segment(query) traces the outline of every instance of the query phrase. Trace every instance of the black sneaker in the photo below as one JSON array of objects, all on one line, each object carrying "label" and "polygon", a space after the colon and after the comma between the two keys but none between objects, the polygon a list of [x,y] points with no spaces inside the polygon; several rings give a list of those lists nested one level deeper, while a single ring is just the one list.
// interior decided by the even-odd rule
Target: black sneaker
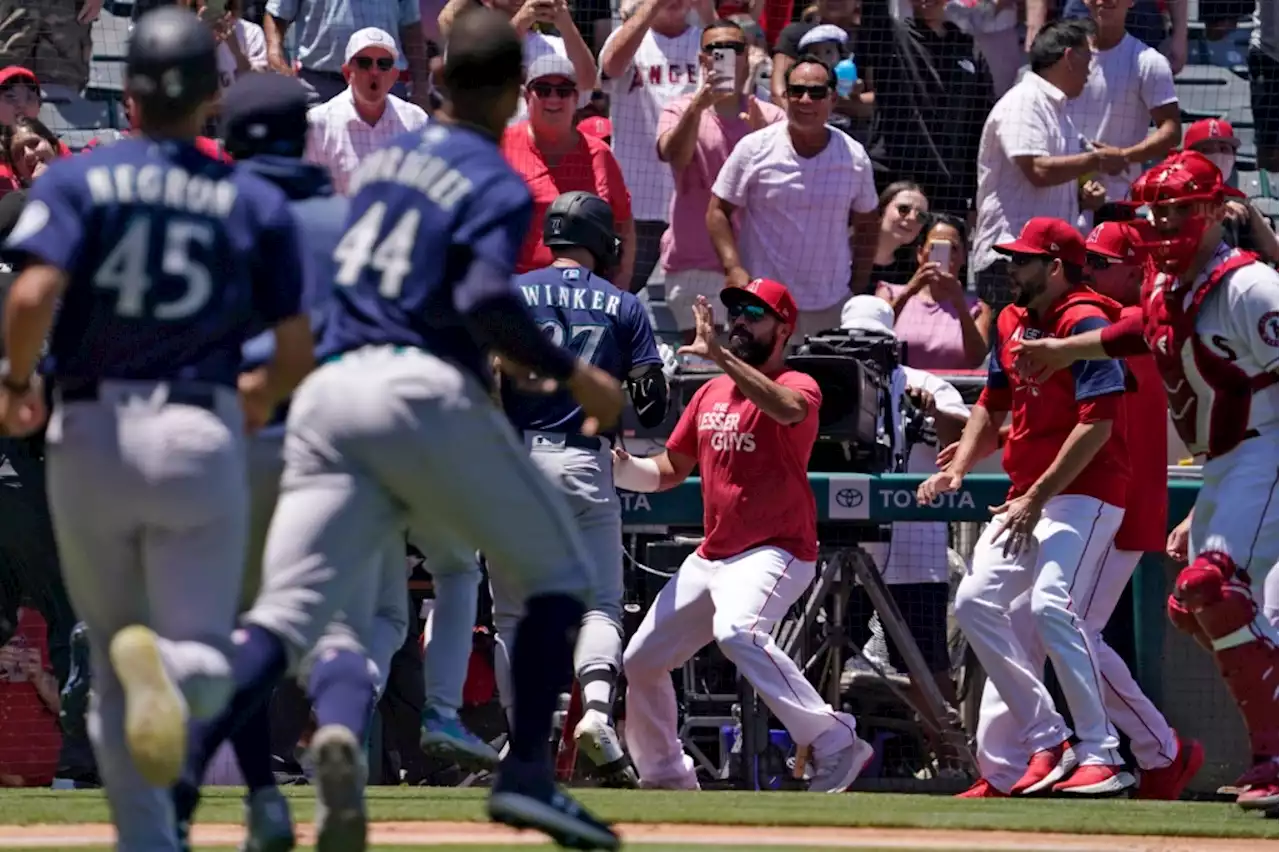
[{"label": "black sneaker", "polygon": [[492,820],[520,830],[531,829],[543,832],[564,848],[582,850],[618,850],[621,840],[606,824],[598,820],[567,794],[555,786],[550,767],[534,767],[520,764],[509,757],[501,766],[488,802],[488,813]]}]

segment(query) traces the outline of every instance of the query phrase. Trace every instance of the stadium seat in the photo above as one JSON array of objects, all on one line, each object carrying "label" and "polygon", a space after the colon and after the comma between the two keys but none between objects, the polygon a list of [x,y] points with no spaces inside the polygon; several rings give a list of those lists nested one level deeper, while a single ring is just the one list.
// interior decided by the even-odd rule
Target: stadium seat
[{"label": "stadium seat", "polygon": [[119,126],[110,103],[80,98],[73,101],[47,102],[43,103],[39,115],[40,120],[56,134],[60,135],[73,130],[96,130]]},{"label": "stadium seat", "polygon": [[1247,78],[1247,59],[1249,40],[1253,28],[1251,24],[1239,27],[1220,40],[1212,41],[1205,38],[1203,31],[1193,34],[1189,60],[1197,64],[1205,64],[1227,69],[1239,74],[1243,71]]},{"label": "stadium seat", "polygon": [[74,130],[69,130],[59,134],[62,141],[74,152],[80,152],[95,138],[99,135],[99,131],[84,129],[78,129]]},{"label": "stadium seat", "polygon": [[1248,83],[1229,69],[1210,65],[1188,65],[1175,79],[1175,87],[1184,122],[1208,118],[1225,117],[1242,109],[1247,116],[1250,99]]}]

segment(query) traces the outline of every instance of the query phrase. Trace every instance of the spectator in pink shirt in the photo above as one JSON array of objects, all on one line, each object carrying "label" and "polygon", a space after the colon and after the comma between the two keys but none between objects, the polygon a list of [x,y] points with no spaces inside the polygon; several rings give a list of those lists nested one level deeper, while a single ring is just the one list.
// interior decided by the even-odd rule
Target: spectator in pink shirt
[{"label": "spectator in pink shirt", "polygon": [[[706,226],[706,214],[713,184],[734,146],[748,133],[787,118],[782,109],[743,92],[750,88],[746,36],[740,25],[720,19],[702,32],[700,60],[703,78],[696,92],[671,102],[664,108],[658,127],[658,158],[671,166],[675,187],[669,214],[669,226],[662,236],[660,262],[665,272],[666,299],[688,342],[693,342],[693,306],[700,294],[711,303],[717,326],[724,327],[726,320],[723,306],[717,296],[724,284],[724,273]],[[736,55],[735,78],[730,89],[720,91],[725,81],[714,80],[710,57],[716,49],[733,51]]]},{"label": "spectator in pink shirt", "polygon": [[967,261],[967,227],[961,219],[942,214],[932,214],[916,253],[917,269],[905,287],[882,283],[877,289],[877,295],[889,302],[895,313],[894,331],[899,341],[907,343],[907,364],[915,369],[932,370],[973,369],[979,367],[988,353],[991,310],[984,302],[964,291],[961,273]]}]

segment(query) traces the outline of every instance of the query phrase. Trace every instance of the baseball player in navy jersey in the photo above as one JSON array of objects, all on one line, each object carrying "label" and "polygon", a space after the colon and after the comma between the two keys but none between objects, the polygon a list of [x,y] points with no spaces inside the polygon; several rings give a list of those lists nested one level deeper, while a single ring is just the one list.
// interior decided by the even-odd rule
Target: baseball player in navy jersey
[{"label": "baseball player in navy jersey", "polygon": [[[37,184],[7,246],[26,254],[26,266],[9,294],[4,320],[10,366],[0,389],[0,414],[10,433],[27,434],[45,422],[44,395],[31,379],[40,346],[52,322],[51,375],[56,390],[47,432],[48,491],[62,563],[73,605],[88,626],[95,694],[88,724],[122,851],[153,852],[178,849],[168,785],[179,775],[185,751],[187,717],[205,718],[220,711],[233,686],[228,662],[246,537],[245,424],[286,396],[313,364],[311,328],[300,306],[305,261],[283,192],[260,178],[205,156],[192,145],[218,89],[215,40],[191,11],[166,7],[139,20],[130,40],[125,83],[140,112],[141,134],[101,150],[55,162]],[[274,329],[276,356],[248,379],[239,376],[242,344],[255,325]]]},{"label": "baseball player in navy jersey", "polygon": [[[336,194],[326,169],[302,161],[307,137],[308,90],[301,82],[278,74],[243,74],[225,94],[222,122],[226,146],[242,167],[280,187],[289,199],[305,248],[311,258],[303,302],[317,335],[322,332],[323,309],[332,293],[334,269],[331,252],[340,238],[349,206],[346,198]],[[294,848],[294,834],[287,803],[274,783],[268,704],[264,703],[245,719],[230,738],[247,788],[245,852],[273,852]],[[250,608],[258,591],[267,530],[278,496],[283,464],[284,423],[288,404],[281,404],[247,445],[250,516],[241,609]],[[378,684],[384,684],[391,656],[402,645],[408,622],[403,536],[393,535],[383,545],[379,594],[369,653],[379,672]],[[228,731],[220,719],[193,723],[185,775],[173,790],[180,836],[186,838],[198,795],[198,785]],[[244,344],[242,371],[251,374],[268,361],[275,344],[270,333],[260,334]],[[342,624],[333,623],[329,632],[342,632]]]},{"label": "baseball player in navy jersey", "polygon": [[[621,505],[614,486],[610,435],[581,435],[582,409],[569,393],[542,395],[524,393],[511,381],[503,382],[503,406],[513,425],[522,433],[534,464],[566,496],[590,556],[595,580],[594,597],[583,620],[575,652],[575,671],[582,690],[584,712],[575,732],[578,746],[607,781],[633,787],[639,781],[613,727],[614,690],[621,664],[623,573]],[[667,410],[667,386],[651,325],[638,298],[618,289],[606,280],[619,264],[619,242],[610,205],[594,194],[579,191],[562,194],[548,209],[542,237],[555,259],[552,265],[517,277],[516,286],[537,323],[552,340],[627,383],[640,423],[650,428],[661,422]],[[515,640],[521,597],[499,564],[493,572],[494,619],[499,641],[495,668],[501,697],[510,716],[513,698],[506,651]]]},{"label": "baseball player in navy jersey", "polygon": [[318,799],[316,848],[322,852],[361,852],[367,845],[361,744],[370,716],[375,687],[366,657],[378,583],[368,545],[409,527],[425,552],[455,554],[479,549],[516,578],[528,598],[513,658],[517,714],[510,745],[489,798],[489,813],[498,822],[541,829],[562,843],[580,848],[617,848],[617,836],[555,787],[548,743],[557,696],[570,684],[574,636],[591,592],[589,562],[564,499],[541,477],[490,395],[486,346],[551,382],[563,381],[584,409],[586,434],[612,428],[624,400],[618,380],[550,342],[529,316],[509,279],[533,209],[528,189],[502,158],[496,143],[520,97],[522,45],[504,16],[478,8],[459,19],[452,32],[443,77],[451,96],[432,125],[398,137],[365,159],[352,179],[352,205],[344,235],[333,250],[337,268],[317,368],[294,394],[287,420],[281,493],[268,535],[262,592],[246,617],[233,663],[238,689],[231,708],[251,708],[267,697],[284,671],[299,665],[340,610],[348,631],[302,670],[318,726],[311,743]]}]

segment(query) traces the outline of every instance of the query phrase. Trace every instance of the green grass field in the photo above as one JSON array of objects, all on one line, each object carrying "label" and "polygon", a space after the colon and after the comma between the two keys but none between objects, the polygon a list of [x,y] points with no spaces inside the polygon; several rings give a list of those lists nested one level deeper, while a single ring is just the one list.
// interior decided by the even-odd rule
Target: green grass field
[{"label": "green grass field", "polygon": [[[949,797],[866,793],[837,796],[821,796],[793,793],[616,791],[577,790],[580,800],[604,818],[621,823],[780,827],[801,826],[1047,832],[1073,834],[1142,835],[1271,840],[1271,849],[1280,835],[1276,820],[1246,813],[1226,803],[1178,802],[1025,800],[957,800]],[[371,788],[367,799],[373,822],[404,821],[483,822],[484,791],[447,788]],[[6,834],[3,825],[70,825],[108,822],[105,802],[97,791],[0,790],[0,839]],[[239,824],[242,817],[240,790],[225,788],[208,791],[197,819],[202,824]],[[445,850],[511,852],[515,849],[548,849],[552,846],[507,843],[499,845],[377,846],[383,852],[417,852]],[[308,787],[288,788],[296,822],[310,823],[313,813],[313,791]],[[652,843],[635,844],[648,852],[689,852],[690,846],[660,845],[664,838],[654,837]],[[771,852],[795,852],[812,846],[753,846],[749,848]],[[741,850],[743,845],[698,845],[699,852]],[[200,852],[220,852],[225,846],[206,846]],[[791,838],[773,836],[774,841],[791,842]]]}]

